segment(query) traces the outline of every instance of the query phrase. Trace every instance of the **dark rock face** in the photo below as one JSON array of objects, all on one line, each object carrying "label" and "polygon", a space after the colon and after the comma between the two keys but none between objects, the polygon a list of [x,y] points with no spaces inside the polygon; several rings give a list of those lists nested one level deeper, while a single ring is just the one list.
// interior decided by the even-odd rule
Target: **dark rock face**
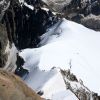
[{"label": "dark rock face", "polygon": [[[23,4],[21,4],[20,5],[19,0],[4,0],[0,1],[0,67],[4,67],[7,61],[7,54],[4,52],[6,48],[8,43],[9,43],[11,47],[13,42],[17,48],[17,49],[21,50],[22,49],[34,47],[37,47],[37,45],[40,41],[40,39],[39,37],[44,33],[45,33],[48,28],[57,22],[58,18],[52,14],[52,13],[49,9],[48,11],[44,10],[41,8],[43,5],[41,1],[42,0],[25,0],[25,2],[29,5],[34,6],[34,10],[31,9]],[[17,65],[18,68],[17,67],[16,73],[21,76],[22,76],[22,74],[18,72],[19,65]],[[22,69],[26,74],[26,72],[25,69],[24,71],[20,65],[21,70]]]},{"label": "dark rock face", "polygon": [[[67,5],[65,11],[64,9],[65,17],[66,15],[69,19],[82,24],[87,27],[95,30],[98,31],[100,30],[100,22],[99,24],[100,17],[98,17],[100,14],[100,0],[86,0],[88,1],[82,0],[72,0],[68,6]],[[91,23],[90,21],[91,19]],[[92,15],[94,16],[91,16]]]},{"label": "dark rock face", "polygon": [[[57,17],[53,15],[51,11],[49,9],[48,11],[44,10],[41,8],[43,5],[41,1],[42,0],[25,0],[25,2],[29,5],[33,6],[34,8],[34,10],[31,9],[23,4],[20,4],[18,0],[5,0],[6,3],[11,2],[10,3],[9,7],[6,7],[9,9],[6,9],[3,13],[4,5],[4,4],[3,3],[1,7],[2,7],[1,11],[1,15],[3,12],[2,20],[2,24],[6,26],[5,27],[6,33],[3,33],[7,35],[6,37],[7,37],[10,44],[14,43],[17,48],[17,49],[21,50],[22,49],[34,47],[37,47],[37,45],[40,41],[39,36],[40,36],[44,33],[45,33],[48,28],[57,22]],[[28,73],[28,71],[22,68],[24,61],[21,57],[17,55],[17,62],[16,60],[17,69],[15,70],[15,74],[21,77],[22,77]],[[0,63],[3,67],[5,62],[6,64],[6,61],[4,55],[1,55],[0,59]],[[0,42],[0,46],[2,49],[2,45],[5,45]],[[7,4],[5,5],[6,6]],[[5,37],[4,38],[5,40]],[[3,52],[3,49],[2,50]]]},{"label": "dark rock face", "polygon": [[71,2],[61,10],[65,11],[67,14],[74,12],[72,13],[83,14],[85,16],[89,15],[90,14],[99,15],[100,13],[100,1],[98,0],[71,0]]},{"label": "dark rock face", "polygon": [[[26,0],[26,2],[30,5],[34,6],[35,8],[36,9],[32,10],[24,5],[22,7],[21,4],[17,3],[14,1],[12,1],[8,10],[6,10],[4,17],[4,22],[5,20],[8,36],[9,40],[12,44],[13,41],[18,49],[22,49],[32,47],[36,47],[40,40],[39,37],[40,36],[47,31],[45,30],[53,24],[51,23],[55,23],[55,21],[53,21],[54,17],[52,13],[53,12],[48,11],[48,12],[42,9],[41,10],[40,4],[41,4],[40,0],[36,0],[35,2]],[[50,16],[53,19],[51,20],[50,21]]]},{"label": "dark rock face", "polygon": [[[96,26],[100,26],[100,22],[97,22],[97,17],[98,17],[98,21],[99,21],[100,19],[99,14],[100,16],[100,0],[61,0],[63,1],[59,0],[54,0],[54,2],[51,0],[47,0],[46,3],[51,7],[57,11],[55,12],[62,13],[60,14],[68,19],[76,22],[82,24],[87,27],[93,29],[97,31],[100,30],[100,27],[95,28],[95,26],[94,24],[96,23],[97,25]],[[92,18],[92,23],[88,24],[86,23],[89,23],[91,18],[91,16],[88,20],[87,17],[87,16],[92,15],[90,14],[94,15]],[[94,28],[93,26],[94,25]]]},{"label": "dark rock face", "polygon": [[3,17],[5,12],[8,8],[10,4],[10,0],[0,0],[0,21],[1,21]]},{"label": "dark rock face", "polygon": [[0,25],[0,67],[3,68],[4,67],[7,60],[7,54],[5,54],[5,50],[8,42],[7,34],[5,24],[4,26],[1,22]]}]

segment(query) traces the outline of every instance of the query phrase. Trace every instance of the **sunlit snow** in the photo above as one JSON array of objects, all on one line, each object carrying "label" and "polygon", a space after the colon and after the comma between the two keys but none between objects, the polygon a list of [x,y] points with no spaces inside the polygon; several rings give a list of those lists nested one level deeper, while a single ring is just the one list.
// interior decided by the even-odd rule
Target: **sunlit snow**
[{"label": "sunlit snow", "polygon": [[[93,91],[98,93],[100,94],[100,53],[100,32],[97,32],[89,29],[81,25],[71,21],[65,20],[67,19],[62,19],[62,21],[57,24],[53,27],[48,30],[49,31],[42,36],[41,37],[42,42],[41,40],[40,46],[39,48],[27,49],[24,50],[19,54],[24,58],[25,62],[25,63],[23,67],[31,71],[31,69],[36,68],[37,68],[42,71],[43,70],[49,71],[54,67],[63,69],[67,69],[71,68],[71,72],[75,74],[78,78],[78,79],[82,79],[85,85],[86,86]],[[26,80],[26,83],[32,86],[29,81],[27,83],[28,77]],[[32,73],[30,77],[34,77],[32,75]],[[40,77],[41,79],[41,75],[39,75]],[[30,80],[33,81],[34,84],[34,80]],[[43,87],[41,86],[40,86],[41,88]],[[44,78],[46,77],[45,75]],[[58,98],[57,100],[59,100]]]}]

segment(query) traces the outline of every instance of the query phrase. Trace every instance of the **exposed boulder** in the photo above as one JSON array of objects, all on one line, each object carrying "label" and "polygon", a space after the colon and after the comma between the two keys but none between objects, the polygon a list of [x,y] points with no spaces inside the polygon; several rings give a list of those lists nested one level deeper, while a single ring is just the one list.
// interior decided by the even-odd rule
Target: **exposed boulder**
[{"label": "exposed boulder", "polygon": [[[40,41],[39,35],[40,36],[44,33],[45,33],[48,28],[57,22],[57,17],[53,15],[53,14],[50,10],[46,10],[42,8],[43,6],[41,2],[41,0],[34,0],[36,1],[30,0],[25,0],[24,4],[20,2],[19,1],[19,0],[1,0],[0,3],[0,67],[2,67],[11,72],[15,72],[14,71],[16,68],[16,54],[18,51],[16,50],[34,47],[38,47],[37,46]],[[33,7],[34,8],[33,10],[29,7]],[[21,0],[22,1],[24,0]]]},{"label": "exposed boulder", "polygon": [[35,93],[35,92],[26,85],[25,84],[20,78],[12,74],[2,70],[0,70],[0,100],[45,100],[41,98]]},{"label": "exposed boulder", "polygon": [[9,8],[10,4],[10,0],[0,0],[0,21],[1,21],[4,15],[5,11]]},{"label": "exposed boulder", "polygon": [[6,24],[7,33],[9,38],[9,40],[12,44],[13,41],[15,45],[18,49],[23,49],[27,48],[36,47],[40,40],[39,37],[40,36],[44,33],[45,33],[48,27],[49,27],[57,21],[55,17],[50,10],[47,11],[43,9],[42,8],[43,4],[42,6],[41,0],[30,1],[26,0],[22,3],[18,2],[19,1],[12,0],[9,7],[5,12],[3,19]]}]

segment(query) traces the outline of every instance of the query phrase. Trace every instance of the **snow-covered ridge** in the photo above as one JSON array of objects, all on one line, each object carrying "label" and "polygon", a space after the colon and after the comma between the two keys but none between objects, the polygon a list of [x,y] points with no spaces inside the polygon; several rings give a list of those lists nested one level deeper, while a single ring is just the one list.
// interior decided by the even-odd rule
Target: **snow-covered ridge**
[{"label": "snow-covered ridge", "polygon": [[[100,74],[99,72],[100,68],[99,69],[100,64],[100,60],[99,62],[100,56],[100,48],[99,44],[100,40],[100,32],[97,32],[89,29],[81,25],[71,21],[65,20],[67,19],[62,19],[62,21],[57,24],[53,27],[48,30],[49,31],[42,36],[41,37],[42,41],[40,42],[41,46],[38,48],[29,49],[21,50],[23,51],[19,54],[24,58],[25,62],[23,68],[28,69],[30,72],[25,81],[29,86],[37,91],[42,90],[43,88],[44,93],[44,97],[51,98],[52,100],[53,96],[54,95],[59,94],[62,91],[62,92],[66,90],[66,87],[62,85],[60,85],[57,79],[55,75],[60,74],[59,72],[58,71],[53,74],[49,73],[51,72],[52,69],[54,72],[55,68],[57,70],[59,69],[66,70],[70,69],[71,71],[78,79],[79,80],[81,79],[86,87],[87,87],[92,91],[100,94],[100,82],[99,78]],[[50,90],[47,90],[51,85],[52,84],[52,89],[54,84],[55,85],[56,81],[60,87],[58,88],[59,92],[58,94],[54,86],[54,91],[49,89]],[[46,75],[44,75],[45,71],[46,72],[50,74]],[[62,90],[60,90],[59,91],[60,88],[65,88]],[[61,100],[59,99],[53,99],[54,100]],[[50,78],[48,75],[50,75],[52,76]],[[46,91],[49,94],[45,94]],[[37,87],[36,89],[36,85],[37,83]],[[77,99],[73,99],[71,100],[75,100]],[[40,74],[41,72],[42,74],[42,75]],[[60,75],[60,76],[58,75],[60,77],[62,76]],[[36,82],[36,84],[33,83]],[[44,87],[47,86],[49,86],[48,87]],[[51,81],[49,80],[52,80],[52,82]],[[54,83],[52,83],[53,82],[54,80]],[[45,85],[48,84],[50,85]],[[67,99],[62,99],[65,100]],[[42,82],[42,86],[41,84]],[[50,95],[49,93],[50,91]]]}]

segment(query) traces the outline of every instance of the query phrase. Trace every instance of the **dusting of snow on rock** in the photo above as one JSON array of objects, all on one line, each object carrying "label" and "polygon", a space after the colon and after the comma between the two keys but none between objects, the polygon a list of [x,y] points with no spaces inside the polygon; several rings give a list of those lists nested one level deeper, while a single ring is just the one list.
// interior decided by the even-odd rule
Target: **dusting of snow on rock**
[{"label": "dusting of snow on rock", "polygon": [[29,9],[34,10],[34,7],[30,5],[29,5],[25,2],[24,1],[24,5],[29,8]]}]

